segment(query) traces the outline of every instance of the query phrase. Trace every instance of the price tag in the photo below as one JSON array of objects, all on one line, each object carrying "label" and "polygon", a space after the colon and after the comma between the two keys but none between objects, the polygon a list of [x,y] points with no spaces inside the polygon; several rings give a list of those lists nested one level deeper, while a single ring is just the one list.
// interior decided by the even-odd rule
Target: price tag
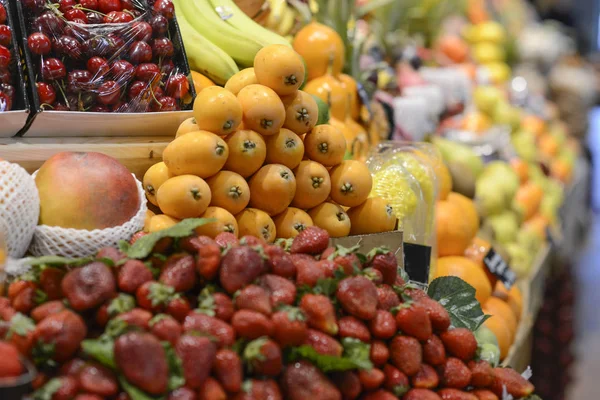
[{"label": "price tag", "polygon": [[431,258],[431,247],[429,246],[403,242],[404,260],[404,268],[411,281],[417,282],[424,285],[427,285],[429,280],[429,274]]},{"label": "price tag", "polygon": [[491,273],[495,275],[498,279],[502,281],[508,291],[516,281],[516,276],[504,259],[492,247],[484,258],[483,261],[484,264]]}]

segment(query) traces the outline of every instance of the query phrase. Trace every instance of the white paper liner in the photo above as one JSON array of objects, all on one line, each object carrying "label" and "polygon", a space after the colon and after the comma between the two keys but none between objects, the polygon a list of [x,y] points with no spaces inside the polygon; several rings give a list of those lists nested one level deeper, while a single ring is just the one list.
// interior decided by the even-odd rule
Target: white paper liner
[{"label": "white paper liner", "polygon": [[21,258],[27,250],[38,222],[40,206],[38,192],[33,178],[21,166],[5,161],[0,161],[0,232],[4,234],[7,248],[8,256],[15,258]]},{"label": "white paper liner", "polygon": [[[30,253],[34,256],[55,255],[66,257],[84,257],[93,255],[100,249],[106,247],[116,247],[121,240],[129,240],[132,235],[143,228],[147,209],[147,200],[141,182],[139,182],[132,173],[138,188],[138,193],[140,201],[140,205],[138,213],[127,222],[119,226],[103,229],[87,230],[40,225],[36,227],[31,245],[29,249]],[[32,175],[35,178],[37,171]]]}]

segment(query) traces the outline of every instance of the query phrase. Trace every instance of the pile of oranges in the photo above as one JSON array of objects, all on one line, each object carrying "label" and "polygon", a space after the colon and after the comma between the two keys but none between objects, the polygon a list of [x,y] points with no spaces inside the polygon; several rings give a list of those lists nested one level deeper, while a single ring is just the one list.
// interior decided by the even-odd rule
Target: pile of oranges
[{"label": "pile of oranges", "polygon": [[346,137],[332,124],[318,124],[319,109],[313,96],[299,89],[305,77],[305,67],[302,59],[292,48],[272,44],[257,53],[253,68],[242,70],[231,78],[224,87],[206,86],[197,95],[194,105],[194,117],[183,122],[176,133],[176,138],[163,151],[163,161],[152,166],[145,174],[143,184],[148,200],[164,214],[149,215],[145,230],[152,232],[171,226],[182,219],[199,217],[214,218],[217,222],[198,227],[198,234],[214,237],[224,231],[238,236],[253,235],[271,242],[278,238],[291,238],[307,227],[315,225],[327,230],[332,237],[382,232],[395,230],[396,218],[390,206],[382,199],[369,196],[372,186],[372,177],[366,165],[360,161],[346,159]]}]

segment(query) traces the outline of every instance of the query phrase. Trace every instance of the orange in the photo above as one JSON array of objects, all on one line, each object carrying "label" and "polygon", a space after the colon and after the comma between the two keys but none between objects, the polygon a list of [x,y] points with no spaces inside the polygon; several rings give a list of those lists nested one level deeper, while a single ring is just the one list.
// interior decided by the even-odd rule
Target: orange
[{"label": "orange", "polygon": [[518,176],[521,184],[523,184],[528,181],[529,177],[529,167],[527,163],[523,160],[519,158],[513,158],[510,162],[510,164],[513,170]]},{"label": "orange", "polygon": [[242,106],[234,94],[223,88],[216,86],[211,86],[206,88],[196,96],[193,107],[194,116],[197,125],[200,130],[206,130],[214,133],[218,135],[226,135],[235,131],[242,120]]},{"label": "orange", "polygon": [[560,148],[559,147],[559,143],[554,136],[546,133],[539,137],[538,143],[538,147],[541,154],[548,158],[552,158],[556,156],[559,152]]},{"label": "orange", "polygon": [[313,226],[313,222],[310,216],[304,211],[293,207],[289,207],[282,213],[273,218],[276,228],[276,234],[278,238],[292,238],[297,236],[302,231],[308,227]]},{"label": "orange", "polygon": [[150,167],[146,172],[143,178],[142,184],[147,198],[154,205],[158,206],[158,203],[156,199],[156,193],[161,185],[167,180],[173,176],[164,162],[159,162]]},{"label": "orange", "polygon": [[237,96],[242,89],[247,86],[253,84],[259,84],[255,74],[254,68],[246,68],[238,72],[231,77],[225,84],[224,88],[228,90],[232,93]]},{"label": "orange", "polygon": [[509,294],[509,293],[504,284],[500,281],[499,281],[494,285],[492,296],[500,299],[503,301],[508,302]]},{"label": "orange", "polygon": [[517,211],[522,218],[522,220],[527,220],[534,216],[538,211],[544,195],[544,192],[541,186],[533,182],[529,182],[520,186],[516,193],[513,201]]},{"label": "orange", "polygon": [[269,87],[275,91],[278,95],[283,96],[294,94],[304,82],[305,74],[305,68],[303,60],[298,53],[288,46],[277,44],[273,44],[264,47],[258,51],[254,59],[254,63],[255,73],[259,83]]},{"label": "orange", "polygon": [[556,159],[551,161],[550,168],[550,173],[552,177],[556,179],[565,184],[569,183],[572,180],[573,170],[572,166],[566,161],[562,159]]},{"label": "orange", "polygon": [[511,307],[517,318],[520,320],[522,314],[523,308],[523,298],[521,290],[514,284],[509,291],[508,303]]},{"label": "orange", "polygon": [[229,156],[224,166],[224,169],[235,172],[246,178],[255,173],[264,163],[266,156],[266,145],[262,136],[251,130],[239,130],[225,138],[229,148]]},{"label": "orange", "polygon": [[276,237],[276,230],[275,225],[271,217],[266,213],[264,211],[252,208],[247,208],[235,216],[238,224],[239,234],[240,237],[249,235],[261,238],[268,242],[273,242]]},{"label": "orange", "polygon": [[245,179],[239,174],[229,171],[221,171],[207,180],[209,186],[211,191],[211,206],[221,207],[233,214],[239,213],[248,205],[250,196],[250,189]]},{"label": "orange", "polygon": [[469,234],[471,239],[476,235],[479,229],[480,221],[479,215],[477,209],[473,200],[459,193],[451,192],[447,195],[447,201],[456,205],[461,208],[461,218],[465,219],[469,226]]},{"label": "orange", "polygon": [[318,120],[318,107],[316,102],[312,96],[303,91],[297,91],[297,93],[282,99],[286,112],[286,118],[283,126],[298,134],[303,134],[309,132],[316,124]]},{"label": "orange", "polygon": [[445,201],[437,201],[435,211],[437,238],[437,249],[439,257],[450,256],[456,256],[463,255],[466,249],[469,245],[473,237],[473,223],[463,216],[464,210],[459,204],[447,200]]},{"label": "orange", "polygon": [[179,137],[169,143],[163,152],[163,160],[169,169],[170,173],[177,175],[182,175],[187,174],[196,175],[202,178],[207,178],[215,174],[221,170],[227,160],[229,155],[229,151],[227,143],[220,137],[207,131],[195,131]]},{"label": "orange", "polygon": [[474,237],[471,243],[465,251],[464,256],[477,264],[485,273],[490,283],[491,287],[495,287],[497,283],[498,279],[494,274],[490,272],[488,268],[485,266],[484,261],[485,256],[487,255],[491,248],[491,244],[484,240],[477,237]]},{"label": "orange", "polygon": [[216,219],[216,222],[209,223],[196,228],[195,231],[198,235],[214,238],[219,234],[225,232],[231,233],[238,237],[239,233],[237,221],[233,215],[228,211],[219,207],[211,207],[213,206],[207,208],[201,218]]},{"label": "orange", "polygon": [[243,110],[243,122],[246,129],[251,129],[265,136],[276,134],[283,125],[286,116],[285,109],[281,100],[277,94],[270,88],[266,86],[257,84],[252,84],[241,89],[237,96]]},{"label": "orange", "polygon": [[314,95],[322,99],[325,103],[329,105],[331,116],[336,118],[342,121],[346,119],[346,115],[348,110],[348,97],[347,92],[343,84],[337,79],[331,75],[324,75],[308,82],[302,90],[309,94]]},{"label": "orange", "polygon": [[354,160],[346,160],[341,163],[330,170],[331,186],[331,198],[337,203],[343,206],[352,207],[360,205],[367,199],[372,188],[372,177],[366,165],[362,162]]},{"label": "orange", "polygon": [[162,230],[166,229],[180,222],[180,220],[171,217],[167,215],[159,214],[161,215],[156,215],[150,218],[148,222],[147,226],[144,230],[150,233],[153,233]]},{"label": "orange", "polygon": [[323,165],[313,161],[307,160],[300,162],[298,166],[294,171],[296,179],[296,192],[293,200],[291,204],[295,207],[303,209],[307,209],[312,208],[324,202],[329,197],[331,190],[331,182],[329,173]]},{"label": "orange", "polygon": [[161,211],[165,214],[178,219],[193,218],[199,217],[205,212],[211,201],[211,192],[207,183],[202,179],[193,175],[180,175],[169,179],[162,184],[157,192],[156,198]]},{"label": "orange", "polygon": [[342,207],[336,204],[328,202],[325,202],[312,209],[308,212],[313,221],[314,225],[326,230],[329,233],[330,237],[344,237],[349,235],[351,227],[350,219]]},{"label": "orange", "polygon": [[343,134],[336,128],[331,125],[325,124],[315,126],[304,138],[305,153],[309,159],[316,161],[327,167],[333,166],[337,165],[343,161],[346,150],[346,141]]},{"label": "orange", "polygon": [[262,167],[249,181],[250,193],[250,206],[264,211],[271,216],[276,215],[284,211],[290,204],[294,198],[296,190],[296,180],[291,170],[284,165],[276,164],[270,164]]},{"label": "orange", "polygon": [[516,334],[518,322],[516,317],[511,307],[504,301],[496,297],[490,297],[483,305],[486,313],[491,315],[500,317],[505,323],[509,330],[511,334],[511,340],[513,340]]},{"label": "orange", "polygon": [[455,63],[461,63],[465,62],[468,56],[469,52],[469,48],[466,42],[457,36],[451,35],[444,35],[437,40],[436,46],[437,50],[443,54]]},{"label": "orange", "polygon": [[144,229],[143,227],[144,232],[148,232],[149,230],[150,223],[152,219],[156,214],[152,211],[147,209],[144,224]]},{"label": "orange", "polygon": [[349,106],[350,110],[349,115],[355,121],[359,119],[360,115],[361,101],[358,95],[358,87],[356,81],[350,75],[344,74],[339,74],[338,78],[344,86],[350,99],[349,102]]},{"label": "orange", "polygon": [[511,333],[509,329],[505,324],[504,320],[498,316],[492,316],[485,321],[484,325],[494,333],[498,342],[500,353],[500,358],[503,359],[508,355],[512,342]]},{"label": "orange", "polygon": [[175,138],[176,136],[176,138],[181,136],[187,133],[200,130],[200,129],[196,123],[195,118],[192,117],[185,120],[181,123],[176,132]]},{"label": "orange", "polygon": [[490,298],[492,291],[492,287],[486,275],[480,266],[467,258],[459,256],[450,256],[446,257],[441,257],[437,259],[435,278],[443,276],[455,276],[460,278],[476,289],[476,298],[482,305]]},{"label": "orange", "polygon": [[523,117],[521,123],[521,128],[524,130],[534,134],[534,136],[539,137],[546,131],[546,125],[543,119],[539,117],[532,115],[528,115]]},{"label": "orange", "polygon": [[386,200],[378,197],[373,197],[368,199],[358,206],[352,207],[347,210],[347,214],[351,222],[351,229],[350,234],[354,235],[369,234],[387,232],[395,230],[397,219],[392,208]]},{"label": "orange", "polygon": [[305,61],[307,68],[307,80],[312,80],[325,74],[330,69],[330,73],[336,76],[342,71],[344,63],[345,51],[343,41],[337,32],[328,26],[315,22],[311,22],[296,33],[292,44],[294,49]]},{"label": "orange", "polygon": [[205,88],[209,86],[216,86],[216,84],[211,80],[202,74],[198,72],[194,71],[191,71],[192,78],[196,94],[198,94]]},{"label": "orange", "polygon": [[266,147],[266,158],[265,162],[271,164],[282,164],[293,170],[298,166],[304,155],[304,143],[300,137],[289,129],[283,128],[277,134],[265,137]]},{"label": "orange", "polygon": [[358,123],[351,118],[347,118],[342,124],[340,121],[338,125],[336,118],[332,118],[330,121],[330,125],[334,126],[340,130],[343,133],[346,140],[346,150],[352,154],[352,158],[358,160],[365,160],[370,147],[373,143],[369,143],[369,136],[366,130]]}]

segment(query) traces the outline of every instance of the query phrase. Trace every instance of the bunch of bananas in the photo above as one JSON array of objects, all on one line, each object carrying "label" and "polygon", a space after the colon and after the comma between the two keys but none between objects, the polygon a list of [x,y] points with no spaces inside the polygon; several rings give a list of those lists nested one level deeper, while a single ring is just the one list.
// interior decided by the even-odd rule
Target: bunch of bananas
[{"label": "bunch of bananas", "polygon": [[241,68],[251,67],[257,52],[263,47],[273,44],[280,44],[291,46],[289,42],[281,36],[261,26],[249,17],[231,0],[173,0],[176,10],[177,19],[191,69],[199,72],[218,84],[223,84]]},{"label": "bunch of bananas", "polygon": [[308,5],[297,0],[288,1],[286,0],[268,0],[270,11],[264,23],[264,26],[272,31],[290,39],[295,27],[299,21],[309,22],[311,18],[311,12]]}]

